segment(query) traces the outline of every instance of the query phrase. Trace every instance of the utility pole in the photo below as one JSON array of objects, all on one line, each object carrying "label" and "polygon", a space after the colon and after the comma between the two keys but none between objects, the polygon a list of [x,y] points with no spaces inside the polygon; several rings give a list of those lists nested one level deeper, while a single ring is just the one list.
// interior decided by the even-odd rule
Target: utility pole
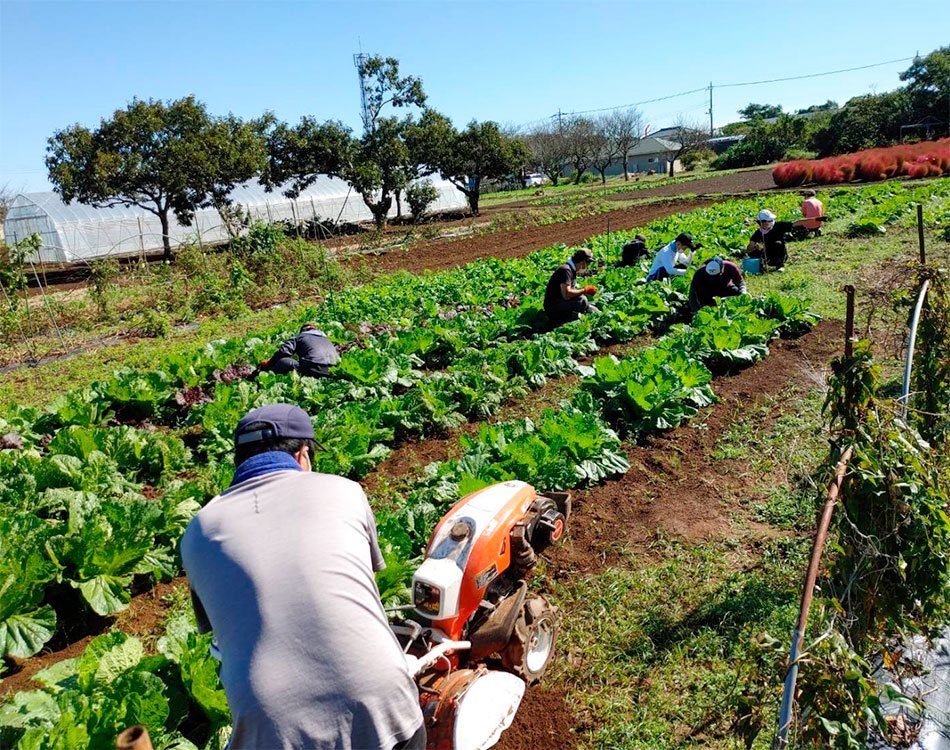
[{"label": "utility pole", "polygon": [[709,126],[709,133],[711,139],[714,135],[713,114],[713,84],[714,83],[710,82],[709,87],[709,115],[710,119]]},{"label": "utility pole", "polygon": [[363,67],[368,59],[368,55],[361,52],[353,55],[354,63],[358,71],[360,83],[361,107],[361,117],[364,127],[364,133],[371,129],[372,121],[368,109],[366,95],[365,77],[363,71]]},{"label": "utility pole", "polygon": [[558,129],[559,133],[563,133],[562,118],[562,112],[560,108],[559,109],[557,115],[558,125]]}]

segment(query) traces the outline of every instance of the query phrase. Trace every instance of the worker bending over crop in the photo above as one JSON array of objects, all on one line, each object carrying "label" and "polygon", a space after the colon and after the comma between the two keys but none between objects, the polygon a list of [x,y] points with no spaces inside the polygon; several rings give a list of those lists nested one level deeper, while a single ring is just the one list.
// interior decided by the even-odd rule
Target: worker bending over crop
[{"label": "worker bending over crop", "polygon": [[553,328],[577,319],[582,314],[598,311],[589,303],[588,296],[596,294],[597,290],[595,286],[589,285],[582,288],[576,286],[578,275],[586,271],[593,259],[592,250],[583,247],[575,251],[569,260],[554,271],[546,286],[544,298],[544,310]]},{"label": "worker bending over crop", "polygon": [[815,190],[808,190],[804,192],[805,199],[800,207],[804,218],[809,220],[801,225],[806,233],[814,232],[816,237],[821,236],[822,221],[824,221],[824,207],[822,202],[818,199]]},{"label": "worker bending over crop", "polygon": [[310,748],[344,750],[426,748],[426,734],[417,691],[378,594],[373,572],[385,568],[372,511],[359,484],[342,477],[311,472],[311,457],[317,446],[310,417],[296,405],[282,404],[255,408],[238,422],[234,436],[236,470],[230,487],[212,500],[191,520],[181,540],[181,556],[191,588],[199,632],[213,631],[222,661],[220,675],[232,716],[231,750]]},{"label": "worker bending over crop", "polygon": [[716,255],[697,270],[692,278],[689,293],[689,302],[690,310],[694,315],[702,306],[716,306],[715,297],[725,297],[736,296],[747,293],[746,285],[741,271],[737,265]]},{"label": "worker bending over crop", "polygon": [[621,262],[619,264],[620,267],[628,267],[636,265],[642,259],[648,257],[649,252],[646,246],[646,238],[641,234],[637,234],[632,241],[623,246]]},{"label": "worker bending over crop", "polygon": [[[284,342],[272,357],[260,363],[260,368],[280,374],[287,374],[296,370],[301,376],[324,377],[329,375],[330,368],[339,363],[339,355],[335,347],[325,334],[313,323],[306,323],[297,336]],[[296,353],[297,359],[293,358]]]},{"label": "worker bending over crop", "polygon": [[776,269],[783,269],[787,259],[786,236],[796,227],[804,226],[806,222],[820,222],[825,220],[825,216],[799,219],[791,222],[783,221],[777,223],[775,214],[766,209],[758,212],[757,219],[758,227],[752,235],[746,251],[749,257],[762,259],[763,263]]},{"label": "worker bending over crop", "polygon": [[660,281],[673,276],[680,276],[684,275],[692,261],[694,252],[703,245],[695,244],[689,234],[682,233],[656,253],[645,281]]}]

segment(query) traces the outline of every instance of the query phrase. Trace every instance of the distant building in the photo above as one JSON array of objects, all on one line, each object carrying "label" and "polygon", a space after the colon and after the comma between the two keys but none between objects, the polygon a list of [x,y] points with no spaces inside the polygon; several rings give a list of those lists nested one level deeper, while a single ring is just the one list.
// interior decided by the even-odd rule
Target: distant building
[{"label": "distant building", "polygon": [[[673,158],[680,147],[679,143],[651,136],[642,139],[635,147],[628,152],[627,167],[629,173],[645,173],[652,169],[658,173],[669,172],[669,160]],[[623,158],[617,157],[606,170],[605,175],[609,177],[623,174]],[[572,177],[575,171],[569,164],[564,166],[562,173],[565,177]],[[675,172],[681,171],[682,167],[679,159],[675,159]],[[593,168],[588,168],[587,172],[600,176],[598,171]]]},{"label": "distant building", "polygon": [[707,141],[707,146],[718,155],[723,153],[728,150],[731,146],[735,145],[741,142],[746,138],[745,134],[737,134],[739,135],[719,136],[711,138]]}]

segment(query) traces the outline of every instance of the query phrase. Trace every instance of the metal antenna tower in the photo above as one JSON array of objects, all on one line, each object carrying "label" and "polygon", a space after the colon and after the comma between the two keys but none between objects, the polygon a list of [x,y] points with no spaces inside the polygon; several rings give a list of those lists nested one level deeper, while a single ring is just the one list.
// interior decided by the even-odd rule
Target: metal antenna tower
[{"label": "metal antenna tower", "polygon": [[361,106],[361,118],[363,122],[365,132],[370,131],[372,122],[369,112],[367,102],[365,77],[363,73],[363,67],[368,59],[368,55],[361,52],[353,55],[353,59],[358,72],[360,84]]}]

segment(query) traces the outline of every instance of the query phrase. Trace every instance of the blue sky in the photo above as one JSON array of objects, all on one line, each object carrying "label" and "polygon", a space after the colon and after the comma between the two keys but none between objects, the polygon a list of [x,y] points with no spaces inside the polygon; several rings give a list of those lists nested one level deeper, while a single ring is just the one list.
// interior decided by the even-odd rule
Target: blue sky
[{"label": "blue sky", "polygon": [[[732,0],[712,2],[558,2],[554,0],[491,2],[262,2],[23,2],[0,0],[0,185],[15,190],[49,189],[43,164],[46,140],[55,130],[77,122],[91,126],[135,96],[168,99],[193,93],[214,112],[250,117],[271,109],[282,119],[296,121],[303,113],[359,125],[357,78],[351,55],[359,50],[399,58],[403,72],[421,76],[431,105],[462,125],[473,118],[526,124],[557,112],[608,107],[650,99],[704,86],[809,74],[923,54],[950,42],[950,1],[915,0],[912,4],[870,1],[808,3]],[[898,73],[908,62],[815,79],[746,87],[713,89],[716,126],[737,119],[736,110],[751,101],[782,104],[787,110],[899,86]],[[707,123],[708,92],[701,92],[640,107],[654,131],[682,115]]]}]

